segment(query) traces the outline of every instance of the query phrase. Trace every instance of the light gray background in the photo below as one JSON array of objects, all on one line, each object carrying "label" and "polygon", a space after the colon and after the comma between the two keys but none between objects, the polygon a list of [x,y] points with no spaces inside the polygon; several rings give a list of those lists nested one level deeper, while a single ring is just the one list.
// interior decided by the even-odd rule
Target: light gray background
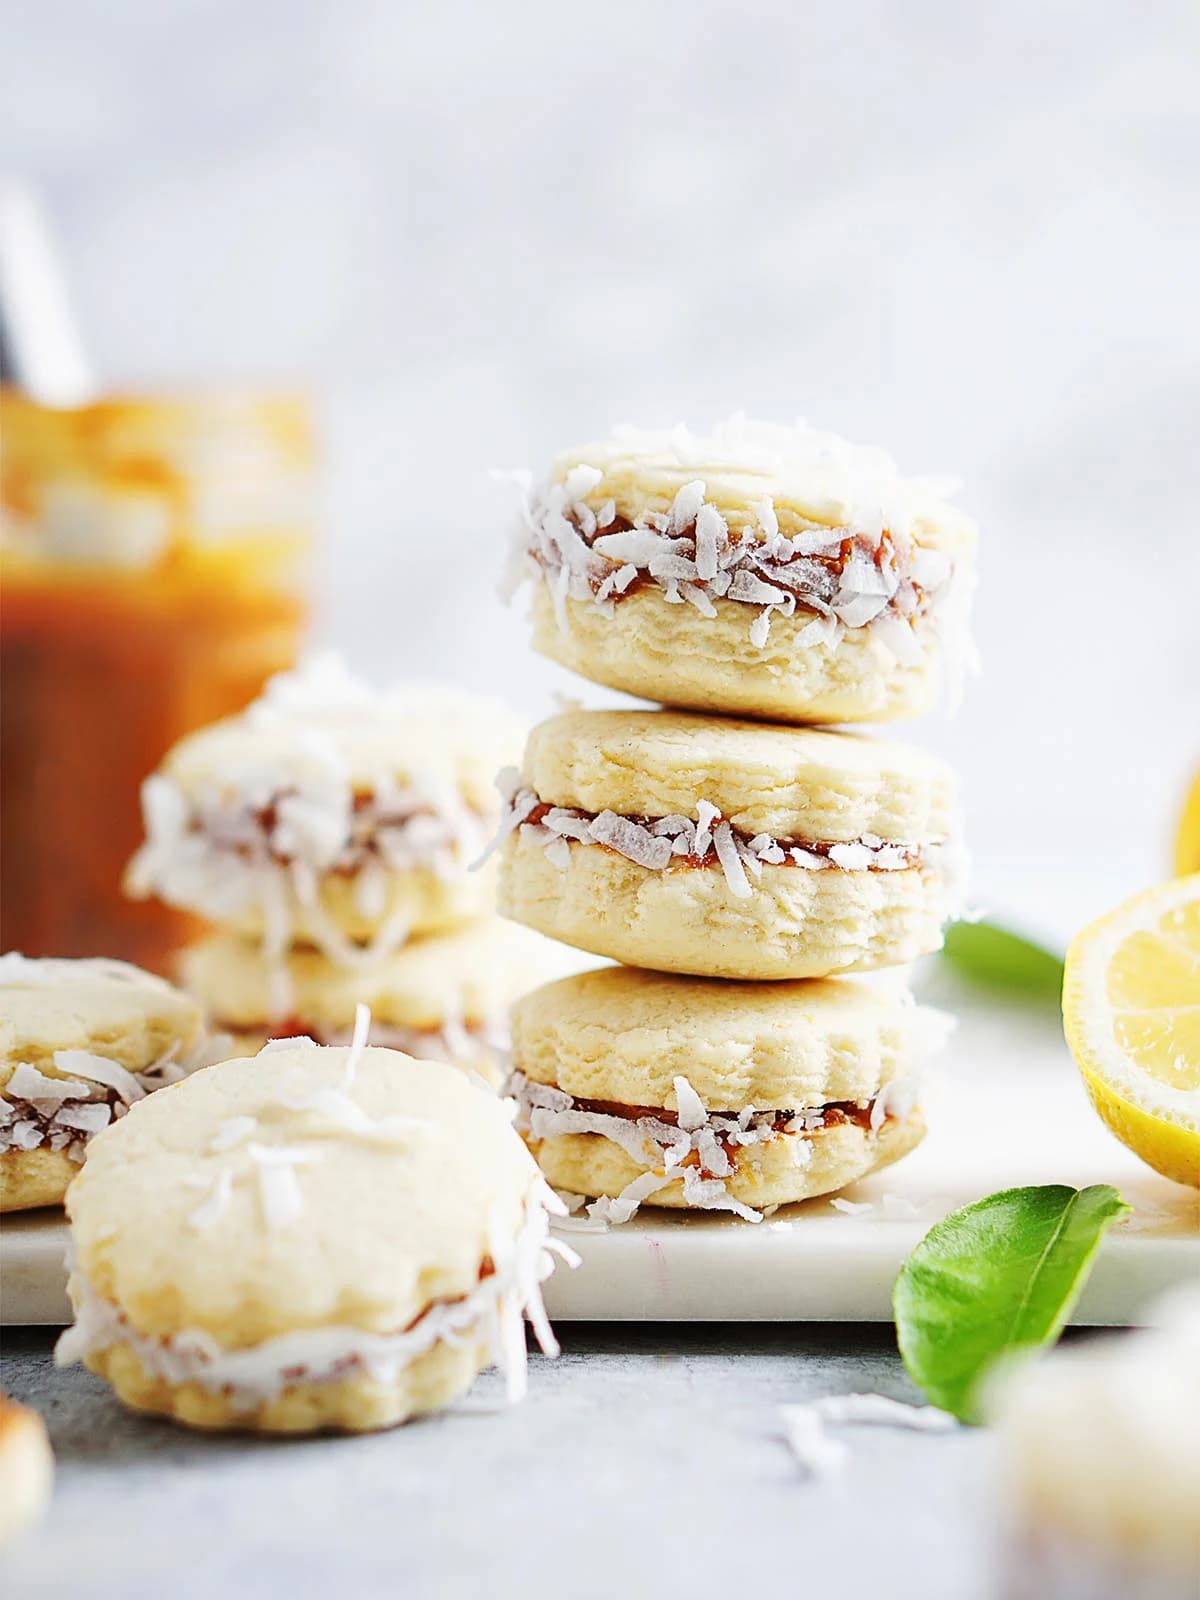
[{"label": "light gray background", "polygon": [[702,421],[732,410],[808,420],[892,449],[906,467],[957,473],[986,537],[977,629],[986,668],[957,720],[918,730],[964,770],[981,895],[1054,932],[1164,872],[1172,818],[1200,749],[1200,553],[1194,511],[1200,343],[1196,80],[1200,9],[1175,3],[787,3],[401,4],[394,0],[2,1],[1,88],[9,168],[40,180],[59,220],[85,328],[105,375],[116,381],[298,377],[324,397],[329,457],[322,633],[375,675],[435,674],[496,684],[536,712],[573,681],[528,655],[520,619],[499,609],[492,587],[511,503],[489,466],[542,463],[554,449],[619,421]]},{"label": "light gray background", "polygon": [[[510,504],[486,469],[529,463],[616,420],[700,422],[734,409],[813,422],[889,448],[911,469],[957,472],[986,538],[977,630],[986,668],[957,719],[917,729],[964,770],[981,894],[1053,934],[1164,871],[1172,817],[1200,748],[1200,558],[1194,507],[1199,348],[1196,76],[1200,13],[1194,4],[841,0],[836,5],[521,1],[496,6],[363,0],[0,0],[3,165],[40,183],[57,216],[84,325],[102,371],[113,383],[257,378],[311,383],[323,402],[329,460],[321,631],[365,671],[486,681],[538,712],[572,682],[528,654],[521,625],[492,596]],[[494,1551],[496,1592],[640,1592],[747,1576],[749,1547],[797,1593],[813,1569],[849,1593],[970,1597],[989,1588],[986,1439],[871,1441],[849,1486],[805,1493],[775,1433],[778,1400],[867,1383],[907,1392],[875,1335],[751,1330],[735,1363],[725,1332],[681,1336],[663,1357],[644,1333],[627,1346],[572,1330],[568,1363],[539,1373],[529,1408],[506,1423],[449,1420],[352,1446],[207,1446],[122,1416],[95,1381],[13,1355],[10,1382],[47,1407],[64,1458],[60,1505],[73,1513],[69,1544],[47,1532],[12,1556],[25,1593],[106,1592],[162,1561],[179,1593],[312,1591],[349,1581],[354,1550],[362,1593],[401,1581],[422,1529],[413,1592],[475,1593]]]}]

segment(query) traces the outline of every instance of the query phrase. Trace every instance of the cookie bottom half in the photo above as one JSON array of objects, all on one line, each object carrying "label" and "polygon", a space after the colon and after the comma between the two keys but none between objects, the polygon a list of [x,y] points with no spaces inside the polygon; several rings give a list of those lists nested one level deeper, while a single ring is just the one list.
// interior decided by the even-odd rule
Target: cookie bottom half
[{"label": "cookie bottom half", "polygon": [[558,866],[539,843],[520,831],[505,844],[501,868],[500,909],[505,915],[555,939],[632,966],[701,976],[760,980],[807,978],[900,965],[939,949],[952,898],[947,876],[936,869],[841,872],[765,866],[749,897],[735,897],[719,867],[647,869],[614,852],[596,847],[571,848],[566,866]]},{"label": "cookie bottom half", "polygon": [[485,1341],[456,1344],[440,1343],[407,1364],[387,1381],[359,1374],[335,1381],[288,1384],[277,1396],[248,1403],[228,1390],[214,1390],[193,1381],[176,1384],[147,1372],[131,1345],[119,1343],[85,1357],[87,1368],[106,1380],[123,1403],[136,1411],[165,1416],[198,1430],[240,1430],[278,1434],[295,1434],[328,1431],[364,1432],[388,1428],[443,1407],[465,1394],[491,1357]]},{"label": "cookie bottom half", "polygon": [[80,1165],[63,1152],[41,1148],[30,1150],[9,1150],[0,1154],[0,1214],[62,1204],[68,1186],[80,1170]]},{"label": "cookie bottom half", "polygon": [[[730,1198],[757,1210],[833,1193],[901,1159],[919,1144],[927,1128],[922,1114],[915,1109],[902,1118],[889,1118],[875,1131],[846,1123],[806,1136],[783,1133],[766,1143],[739,1150],[733,1158],[733,1172],[724,1182]],[[646,1171],[624,1149],[600,1134],[565,1134],[534,1142],[530,1146],[545,1176],[554,1187],[591,1198],[616,1197]],[[678,1180],[641,1201],[642,1206],[687,1209],[690,1205]],[[808,1146],[807,1157],[797,1146]]]},{"label": "cookie bottom half", "polygon": [[795,723],[831,723],[893,720],[925,714],[936,701],[941,685],[940,646],[934,623],[919,617],[912,635],[920,659],[902,663],[870,626],[846,630],[835,644],[800,638],[814,620],[812,612],[773,616],[765,645],[757,647],[749,637],[756,610],[739,602],[717,601],[715,618],[702,617],[692,606],[671,604],[654,589],[639,590],[619,600],[609,613],[586,601],[565,600],[565,627],[561,627],[545,584],[535,590],[532,612],[534,649],[596,683],[677,707]]}]

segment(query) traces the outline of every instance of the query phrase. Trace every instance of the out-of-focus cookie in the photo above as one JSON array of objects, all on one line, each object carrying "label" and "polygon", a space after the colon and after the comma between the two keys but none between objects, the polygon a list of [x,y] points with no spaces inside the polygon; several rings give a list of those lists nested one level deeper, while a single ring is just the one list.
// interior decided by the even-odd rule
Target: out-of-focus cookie
[{"label": "out-of-focus cookie", "polygon": [[734,418],[704,436],[619,430],[608,440],[564,453],[541,484],[527,490],[515,551],[514,581],[532,576],[534,644],[540,652],[597,682],[649,699],[698,710],[819,723],[893,719],[928,710],[943,677],[957,678],[970,651],[965,622],[974,580],[975,527],[934,480],[902,478],[890,457],[800,425],[783,427]]},{"label": "out-of-focus cookie", "polygon": [[217,933],[186,950],[181,961],[181,980],[205,1009],[214,1031],[231,1037],[236,1052],[253,1055],[270,1038],[300,1034],[326,1046],[350,1042],[358,1003],[367,1004],[372,1016],[370,1042],[423,1059],[445,1061],[476,1072],[497,1087],[507,1070],[510,1006],[520,995],[579,964],[579,959],[541,936],[494,916],[455,930],[415,939],[372,965],[347,969],[331,963],[319,951],[298,946],[284,956],[290,1001],[287,1011],[274,1010],[272,967],[258,946],[233,934]]},{"label": "out-of-focus cookie", "polygon": [[801,978],[896,965],[937,949],[959,893],[956,784],[948,767],[916,748],[844,734],[662,712],[572,711],[551,719],[532,731],[521,771],[503,775],[508,801],[501,869],[500,910],[551,937],[632,965],[701,975],[754,979]]},{"label": "out-of-focus cookie", "polygon": [[925,1132],[919,1105],[919,1070],[944,1031],[944,1020],[902,995],[846,980],[757,984],[679,977],[615,967],[562,979],[532,993],[514,1007],[512,1093],[518,1102],[518,1126],[552,1185],[584,1196],[605,1197],[600,1214],[624,1222],[640,1205],[726,1210],[757,1221],[763,1209],[832,1192],[902,1157]]},{"label": "out-of-focus cookie", "polygon": [[162,979],[120,961],[36,959],[10,952],[0,958],[0,1213],[60,1203],[83,1161],[91,1138],[151,1092],[181,1079],[199,1061],[203,1043],[200,1009],[192,999]]},{"label": "out-of-focus cookie", "polygon": [[493,1360],[505,1368],[514,1395],[524,1381],[526,1310],[546,1351],[555,1351],[537,1287],[551,1265],[546,1206],[557,1205],[509,1121],[507,1107],[460,1073],[357,1042],[345,1049],[291,1041],[196,1074],[170,1095],[149,1100],[100,1138],[68,1199],[74,1260],[69,1289],[77,1320],[58,1345],[59,1363],[81,1360],[110,1383],[125,1404],[202,1428],[238,1427],[271,1432],[382,1428],[449,1403]]},{"label": "out-of-focus cookie", "polygon": [[146,839],[127,872],[127,888],[135,897],[153,895],[261,941],[273,962],[294,942],[311,944],[342,966],[370,964],[417,934],[453,927],[493,908],[494,887],[488,875],[467,873],[494,825],[499,810],[491,784],[496,766],[512,759],[520,743],[519,725],[502,705],[484,698],[436,688],[380,692],[350,676],[335,660],[323,657],[301,672],[278,676],[248,711],[190,735],[173,748],[142,790]]},{"label": "out-of-focus cookie", "polygon": [[44,1422],[38,1412],[0,1393],[0,1543],[4,1543],[41,1518],[49,1501],[53,1479],[53,1455]]},{"label": "out-of-focus cookie", "polygon": [[1063,1349],[994,1381],[989,1411],[996,1426],[1004,1503],[1010,1535],[1004,1596],[1018,1600],[1194,1600],[1200,1575],[1200,1292],[1191,1286],[1171,1292],[1151,1310],[1152,1328],[1090,1341],[1082,1348]]}]

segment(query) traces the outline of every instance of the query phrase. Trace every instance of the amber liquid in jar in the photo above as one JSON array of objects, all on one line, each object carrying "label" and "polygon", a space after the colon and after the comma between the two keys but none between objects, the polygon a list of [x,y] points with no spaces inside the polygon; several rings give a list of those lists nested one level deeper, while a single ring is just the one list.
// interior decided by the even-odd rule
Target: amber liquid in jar
[{"label": "amber liquid in jar", "polygon": [[0,396],[0,947],[34,955],[115,955],[163,972],[197,925],[162,905],[127,900],[120,889],[124,867],[142,839],[139,785],[181,735],[247,705],[272,674],[293,665],[302,641],[312,529],[312,433],[307,406],[297,399],[255,397],[109,401],[69,411],[45,409],[13,391]]}]

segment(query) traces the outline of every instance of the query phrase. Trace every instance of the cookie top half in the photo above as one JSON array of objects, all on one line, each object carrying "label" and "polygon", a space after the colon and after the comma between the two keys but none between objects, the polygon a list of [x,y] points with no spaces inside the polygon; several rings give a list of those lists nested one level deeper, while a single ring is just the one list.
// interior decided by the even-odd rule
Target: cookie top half
[{"label": "cookie top half", "polygon": [[956,833],[957,787],[953,771],[938,759],[912,746],[854,735],[665,712],[575,710],[555,717],[533,729],[527,745],[520,781],[544,804],[596,814],[608,810],[622,816],[660,820],[677,814],[695,819],[698,802],[707,801],[740,833],[792,841],[851,843],[870,835],[896,843],[942,842]]},{"label": "cookie top half", "polygon": [[940,1014],[915,1006],[907,993],[843,979],[759,983],[675,976],[615,966],[569,977],[544,986],[517,1003],[513,1015],[513,1067],[535,1082],[554,1085],[575,1097],[627,1106],[677,1109],[674,1080],[684,1076],[712,1112],[795,1109],[873,1098],[885,1084],[914,1073],[929,1050],[943,1039],[945,1026]]},{"label": "cookie top half", "polygon": [[432,799],[455,795],[473,809],[489,814],[493,807],[491,786],[496,766],[510,759],[524,732],[517,718],[499,701],[438,686],[380,690],[353,677],[335,658],[323,656],[296,672],[278,676],[246,711],[188,735],[168,753],[159,771],[189,800],[203,795],[268,801],[281,789],[313,791],[314,802],[327,790],[371,795],[383,786],[428,790]]},{"label": "cookie top half", "polygon": [[978,535],[973,520],[950,502],[951,485],[940,479],[904,476],[888,454],[800,424],[782,425],[734,417],[701,434],[682,427],[654,432],[620,426],[611,437],[562,452],[551,467],[549,483],[572,486],[567,499],[604,515],[636,527],[671,512],[681,488],[698,483],[700,501],[715,506],[731,530],[751,538],[767,538],[777,531],[793,536],[820,526],[872,538],[884,532],[951,555],[973,551]]},{"label": "cookie top half", "polygon": [[339,1326],[384,1333],[406,1328],[432,1301],[467,1296],[518,1232],[536,1171],[501,1102],[459,1074],[393,1051],[293,1044],[213,1066],[135,1105],[124,1119],[98,1136],[67,1199],[78,1268],[96,1295],[118,1307],[138,1333],[155,1338],[194,1329],[228,1349],[243,1348],[291,1331]]},{"label": "cookie top half", "polygon": [[128,963],[104,959],[35,959],[11,952],[0,957],[0,1088],[7,1084],[18,1067],[24,1063],[51,1077],[72,1077],[71,1058],[60,1064],[54,1058],[64,1052],[83,1052],[105,1059],[131,1073],[145,1072],[168,1057],[182,1057],[194,1046],[202,1033],[200,1009],[192,999],[163,980]]}]

